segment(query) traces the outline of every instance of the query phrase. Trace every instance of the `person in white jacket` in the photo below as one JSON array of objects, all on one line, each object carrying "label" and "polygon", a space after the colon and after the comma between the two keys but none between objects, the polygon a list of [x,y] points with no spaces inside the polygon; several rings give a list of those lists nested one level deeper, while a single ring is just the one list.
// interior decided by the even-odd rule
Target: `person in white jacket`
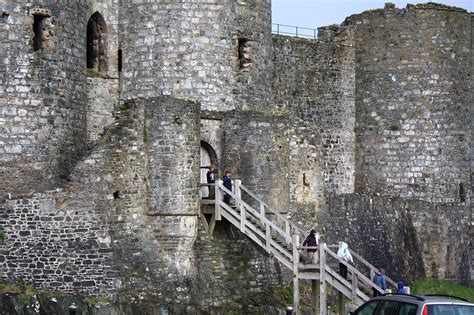
[{"label": "person in white jacket", "polygon": [[[337,255],[340,259],[341,260],[348,262],[353,262],[353,258],[348,248],[348,247],[347,243],[343,242],[339,242],[339,248],[337,254]],[[348,271],[347,267],[344,263],[340,262],[339,264],[340,274],[346,280]]]}]

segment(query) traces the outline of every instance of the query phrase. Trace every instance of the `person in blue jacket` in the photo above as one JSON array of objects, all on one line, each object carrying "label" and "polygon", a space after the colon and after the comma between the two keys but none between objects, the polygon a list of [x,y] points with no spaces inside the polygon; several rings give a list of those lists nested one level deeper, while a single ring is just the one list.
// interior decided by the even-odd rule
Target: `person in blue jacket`
[{"label": "person in blue jacket", "polygon": [[404,286],[404,282],[401,280],[399,280],[398,283],[398,288],[397,293],[402,294],[406,294],[406,291]]},{"label": "person in blue jacket", "polygon": [[[224,187],[228,189],[230,191],[232,191],[232,179],[231,175],[232,175],[230,171],[226,171],[223,178],[223,183]],[[231,197],[229,194],[225,193],[224,200],[225,203],[229,205],[230,205],[230,201]]]},{"label": "person in blue jacket", "polygon": [[[379,272],[375,274],[373,281],[376,285],[385,291],[387,288],[387,284],[385,274],[385,269],[383,268],[379,268]],[[373,288],[373,294],[374,298],[376,296],[382,295],[381,294],[377,289]]]}]

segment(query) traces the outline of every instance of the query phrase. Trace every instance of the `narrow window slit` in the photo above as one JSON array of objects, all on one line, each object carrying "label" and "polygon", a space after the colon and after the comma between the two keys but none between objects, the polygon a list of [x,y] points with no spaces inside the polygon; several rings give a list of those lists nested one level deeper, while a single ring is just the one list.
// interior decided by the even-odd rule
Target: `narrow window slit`
[{"label": "narrow window slit", "polygon": [[459,185],[459,194],[460,202],[463,203],[464,203],[466,199],[466,195],[463,183],[461,182]]},{"label": "narrow window slit", "polygon": [[252,54],[253,41],[250,40],[245,38],[239,38],[238,43],[238,51],[239,65],[240,69],[243,69],[251,67],[254,63],[253,57]]},{"label": "narrow window slit", "polygon": [[119,199],[120,197],[120,191],[118,190],[113,193],[113,198],[115,199]]},{"label": "narrow window slit", "polygon": [[33,15],[34,20],[33,25],[34,38],[33,39],[33,47],[34,51],[37,51],[41,49],[43,40],[43,36],[42,27],[46,18],[46,16],[38,15],[34,14],[36,15]]}]

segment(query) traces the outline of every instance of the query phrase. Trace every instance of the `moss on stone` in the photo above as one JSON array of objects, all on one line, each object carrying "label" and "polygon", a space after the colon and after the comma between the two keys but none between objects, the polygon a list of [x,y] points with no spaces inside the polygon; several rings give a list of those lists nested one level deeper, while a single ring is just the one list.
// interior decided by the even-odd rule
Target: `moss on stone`
[{"label": "moss on stone", "polygon": [[125,102],[120,102],[118,106],[119,109],[123,111],[128,109],[129,107],[127,103]]},{"label": "moss on stone", "polygon": [[184,124],[183,123],[182,119],[180,117],[176,116],[175,116],[174,120],[175,124],[180,125]]}]

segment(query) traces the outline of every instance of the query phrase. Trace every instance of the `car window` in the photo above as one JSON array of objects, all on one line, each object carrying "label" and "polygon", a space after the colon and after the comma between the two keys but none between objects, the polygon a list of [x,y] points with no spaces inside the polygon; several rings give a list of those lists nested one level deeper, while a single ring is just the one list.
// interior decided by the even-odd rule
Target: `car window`
[{"label": "car window", "polygon": [[474,306],[458,306],[457,309],[459,315],[474,315]]},{"label": "car window", "polygon": [[383,301],[379,309],[378,314],[379,315],[398,315],[398,309],[400,305],[400,303],[395,301]]},{"label": "car window", "polygon": [[474,306],[467,306],[455,305],[447,304],[449,305],[444,304],[446,305],[428,305],[428,314],[431,315],[474,315]]},{"label": "car window", "polygon": [[399,315],[416,315],[417,310],[418,306],[414,304],[409,304],[403,303],[400,308]]},{"label": "car window", "polygon": [[379,302],[378,300],[373,300],[375,301],[370,301],[365,304],[358,309],[354,314],[357,315],[373,315],[376,308]]}]

